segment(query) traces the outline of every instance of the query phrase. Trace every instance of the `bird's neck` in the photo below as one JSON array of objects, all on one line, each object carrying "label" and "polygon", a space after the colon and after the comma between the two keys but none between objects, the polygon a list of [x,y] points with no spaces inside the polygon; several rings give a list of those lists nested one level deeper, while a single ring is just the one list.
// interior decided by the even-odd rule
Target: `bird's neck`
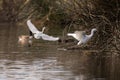
[{"label": "bird's neck", "polygon": [[91,38],[93,36],[94,32],[94,30],[91,30],[91,34],[86,36],[90,37],[88,38]]},{"label": "bird's neck", "polygon": [[42,34],[44,32],[45,28],[44,26],[42,29]]}]

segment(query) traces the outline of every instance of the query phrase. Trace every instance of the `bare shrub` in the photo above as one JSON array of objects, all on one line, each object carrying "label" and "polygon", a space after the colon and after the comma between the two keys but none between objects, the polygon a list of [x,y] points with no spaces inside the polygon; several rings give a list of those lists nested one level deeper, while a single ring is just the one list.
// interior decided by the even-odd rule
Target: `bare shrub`
[{"label": "bare shrub", "polygon": [[120,27],[120,20],[119,22],[120,16],[120,4],[119,6],[120,1],[118,0],[91,0],[93,1],[89,0],[65,0],[63,1],[59,0],[58,5],[59,3],[59,5],[69,17],[68,18],[72,21],[73,21],[72,25],[76,25],[78,29],[85,29],[90,30],[92,28],[96,27],[98,30],[97,35],[95,35],[95,37],[91,42],[90,46],[93,46],[94,43],[94,48],[102,50],[120,50],[120,30],[119,25]]}]

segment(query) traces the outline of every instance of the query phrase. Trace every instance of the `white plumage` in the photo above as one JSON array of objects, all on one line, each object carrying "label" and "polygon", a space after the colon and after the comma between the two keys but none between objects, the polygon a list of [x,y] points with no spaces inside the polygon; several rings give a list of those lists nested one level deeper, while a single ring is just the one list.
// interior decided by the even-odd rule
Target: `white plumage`
[{"label": "white plumage", "polygon": [[51,41],[55,41],[59,40],[59,37],[55,37],[51,36],[48,35],[43,33],[45,29],[45,27],[43,27],[42,31],[39,31],[31,22],[31,20],[28,20],[27,23],[29,30],[33,33],[34,37],[34,38],[39,39],[43,38],[41,39]]},{"label": "white plumage", "polygon": [[95,29],[94,27],[91,31],[91,34],[90,35],[86,35],[85,32],[86,31],[76,31],[73,33],[69,33],[66,35],[74,37],[75,39],[79,41],[77,44],[78,45],[82,44],[83,42],[83,44],[87,42],[89,41],[87,40],[90,40],[93,35],[95,31],[97,31],[96,27]]}]

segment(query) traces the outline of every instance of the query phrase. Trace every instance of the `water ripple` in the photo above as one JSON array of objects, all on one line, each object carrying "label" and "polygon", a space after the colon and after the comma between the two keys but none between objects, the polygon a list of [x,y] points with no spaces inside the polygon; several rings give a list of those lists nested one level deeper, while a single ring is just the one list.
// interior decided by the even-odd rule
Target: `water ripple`
[{"label": "water ripple", "polygon": [[0,77],[1,75],[0,80],[39,80],[37,79],[42,80],[75,80],[75,77],[73,75],[71,71],[67,70],[65,70],[65,68],[57,63],[57,60],[54,58],[49,58],[45,59],[42,59],[38,60],[38,59],[31,62],[27,61],[20,61],[4,60],[0,60]]}]

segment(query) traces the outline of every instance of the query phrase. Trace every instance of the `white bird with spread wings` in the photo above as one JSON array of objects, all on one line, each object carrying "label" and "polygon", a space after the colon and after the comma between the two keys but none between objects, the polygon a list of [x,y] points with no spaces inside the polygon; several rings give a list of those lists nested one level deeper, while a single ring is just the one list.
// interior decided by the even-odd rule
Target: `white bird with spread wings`
[{"label": "white bird with spread wings", "polygon": [[42,31],[39,31],[31,22],[31,20],[28,20],[27,23],[29,30],[33,33],[34,37],[34,38],[39,39],[43,38],[41,39],[51,41],[55,41],[59,40],[59,37],[55,37],[51,36],[48,35],[43,33],[45,29],[45,27],[43,27]]},{"label": "white bird with spread wings", "polygon": [[86,34],[85,31],[76,31],[73,33],[69,33],[66,35],[74,37],[75,39],[79,41],[77,44],[78,45],[82,44],[83,42],[83,44],[89,41],[93,35],[95,31],[97,31],[96,27],[95,29],[94,27],[91,31],[91,34],[89,35]]}]

